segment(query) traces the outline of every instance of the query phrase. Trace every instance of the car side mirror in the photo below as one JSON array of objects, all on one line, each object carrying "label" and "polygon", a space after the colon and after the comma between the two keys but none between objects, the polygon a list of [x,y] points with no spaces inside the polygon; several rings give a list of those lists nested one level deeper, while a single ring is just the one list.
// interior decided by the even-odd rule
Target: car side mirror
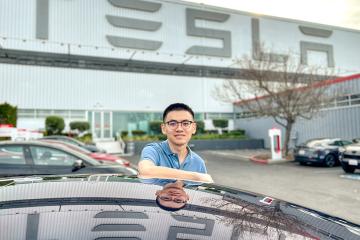
[{"label": "car side mirror", "polygon": [[78,159],[76,160],[75,161],[73,165],[73,170],[71,171],[76,171],[86,166],[84,165],[83,160]]}]

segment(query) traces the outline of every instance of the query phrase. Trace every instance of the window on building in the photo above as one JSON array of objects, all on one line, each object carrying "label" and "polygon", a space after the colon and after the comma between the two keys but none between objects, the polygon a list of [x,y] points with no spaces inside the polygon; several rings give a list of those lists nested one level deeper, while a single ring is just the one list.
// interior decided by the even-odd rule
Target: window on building
[{"label": "window on building", "polygon": [[360,94],[354,94],[350,96],[351,105],[359,105],[360,103]]}]

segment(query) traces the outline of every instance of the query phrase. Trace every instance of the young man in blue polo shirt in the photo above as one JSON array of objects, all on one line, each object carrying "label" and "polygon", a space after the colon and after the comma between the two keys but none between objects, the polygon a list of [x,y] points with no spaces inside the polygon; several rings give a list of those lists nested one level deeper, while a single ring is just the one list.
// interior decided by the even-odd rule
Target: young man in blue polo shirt
[{"label": "young man in blue polo shirt", "polygon": [[[190,107],[182,103],[174,103],[167,107],[163,114],[163,122],[161,126],[162,133],[167,136],[167,140],[159,143],[152,143],[147,145],[142,151],[140,161],[138,165],[139,175],[143,182],[160,185],[164,185],[177,179],[178,180],[187,180],[185,183],[189,185],[196,184],[195,182],[213,182],[211,176],[207,174],[207,172],[204,161],[201,157],[192,151],[188,146],[188,144],[192,136],[196,131],[196,123],[194,120],[194,113]],[[186,182],[188,181],[194,181],[194,182]]]}]

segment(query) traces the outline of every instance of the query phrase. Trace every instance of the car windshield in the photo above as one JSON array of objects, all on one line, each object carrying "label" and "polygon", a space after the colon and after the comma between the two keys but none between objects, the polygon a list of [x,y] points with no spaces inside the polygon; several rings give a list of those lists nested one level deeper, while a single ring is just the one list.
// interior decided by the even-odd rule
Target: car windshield
[{"label": "car windshield", "polygon": [[[207,207],[232,212],[225,207],[230,204],[235,212],[248,204],[244,199],[233,205],[229,188],[263,195],[257,201],[276,211],[259,217],[243,214],[252,224],[245,226],[234,222],[230,239],[248,239],[239,233],[245,229],[260,238],[262,229],[252,226],[255,221],[264,226],[264,219],[283,214],[278,205],[267,205],[267,201],[283,201],[291,205],[291,211],[297,206],[308,215],[307,209],[334,219],[359,225],[360,161],[360,144],[349,144],[360,139],[360,0],[317,1],[303,0],[281,1],[159,0],[32,0],[0,1],[0,180],[20,176],[35,177],[47,175],[55,177],[86,175],[97,176],[86,180],[108,190],[87,196],[85,188],[92,184],[77,184],[84,192],[70,196],[82,198],[78,208],[71,206],[69,212],[92,215],[92,208],[86,206],[94,196],[98,204],[104,198],[119,197],[122,204],[128,199],[141,199],[142,189],[152,189],[153,202],[146,208],[122,218],[116,213],[105,213],[115,226],[92,228],[90,221],[101,221],[102,217],[79,217],[78,222],[64,218],[63,224],[80,224],[86,219],[84,229],[91,230],[91,234],[76,237],[98,239],[124,238],[142,239],[145,235],[122,234],[143,232],[142,223],[133,223],[131,219],[138,219],[158,227],[147,212],[151,208],[158,219],[169,219],[164,239],[193,239],[201,232],[201,239],[206,239],[213,223],[195,220],[203,213],[211,215]],[[37,206],[29,216],[25,211],[9,210],[15,219],[21,213],[23,226],[29,231],[39,226],[38,234],[23,232],[8,239],[71,239],[70,235],[41,235],[43,223],[50,223],[52,211],[67,211],[61,204],[43,206],[39,196],[41,207],[48,207],[49,218],[36,217]],[[188,188],[193,195],[212,192],[226,202],[215,207],[197,201],[188,203]],[[24,204],[36,186],[25,181],[14,204]],[[64,185],[53,183],[49,199],[66,199]],[[274,235],[276,239],[292,239],[291,234],[310,239],[295,227],[290,233]],[[183,209],[197,209],[193,220],[181,221]],[[107,182],[109,175],[127,176],[129,181]],[[11,221],[0,224],[0,240],[2,229],[18,225]],[[171,215],[156,213],[157,207],[179,213]],[[110,189],[122,189],[124,196],[113,196]],[[119,208],[111,206],[109,212],[129,210],[118,203]],[[198,226],[191,234],[183,233],[182,228]],[[124,186],[133,181],[139,184],[130,189]],[[280,216],[279,230],[287,225]],[[212,234],[214,239],[222,239],[222,234]],[[0,219],[2,212],[3,201],[0,196]],[[271,221],[270,226],[274,232],[276,221]],[[52,226],[61,225],[60,217]],[[108,211],[106,203],[101,210]]]},{"label": "car windshield", "polygon": [[306,146],[309,147],[317,147],[326,145],[330,143],[332,141],[328,139],[317,139],[315,140],[311,140],[303,144]]}]

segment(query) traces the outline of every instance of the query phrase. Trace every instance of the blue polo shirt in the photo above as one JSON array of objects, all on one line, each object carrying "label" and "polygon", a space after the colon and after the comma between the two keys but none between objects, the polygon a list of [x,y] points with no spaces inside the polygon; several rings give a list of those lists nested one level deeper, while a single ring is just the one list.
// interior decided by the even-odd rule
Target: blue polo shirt
[{"label": "blue polo shirt", "polygon": [[[170,148],[167,140],[160,143],[151,143],[146,145],[142,151],[140,160],[149,160],[153,162],[157,166],[167,167],[181,170],[197,172],[202,173],[207,173],[204,161],[200,156],[195,153],[187,146],[188,153],[185,159],[181,165],[179,162],[178,155],[172,152]],[[167,179],[139,179],[144,183],[154,184],[159,185],[164,185],[171,182],[175,182],[177,180]],[[185,181],[185,185],[200,185],[200,183]]]}]

